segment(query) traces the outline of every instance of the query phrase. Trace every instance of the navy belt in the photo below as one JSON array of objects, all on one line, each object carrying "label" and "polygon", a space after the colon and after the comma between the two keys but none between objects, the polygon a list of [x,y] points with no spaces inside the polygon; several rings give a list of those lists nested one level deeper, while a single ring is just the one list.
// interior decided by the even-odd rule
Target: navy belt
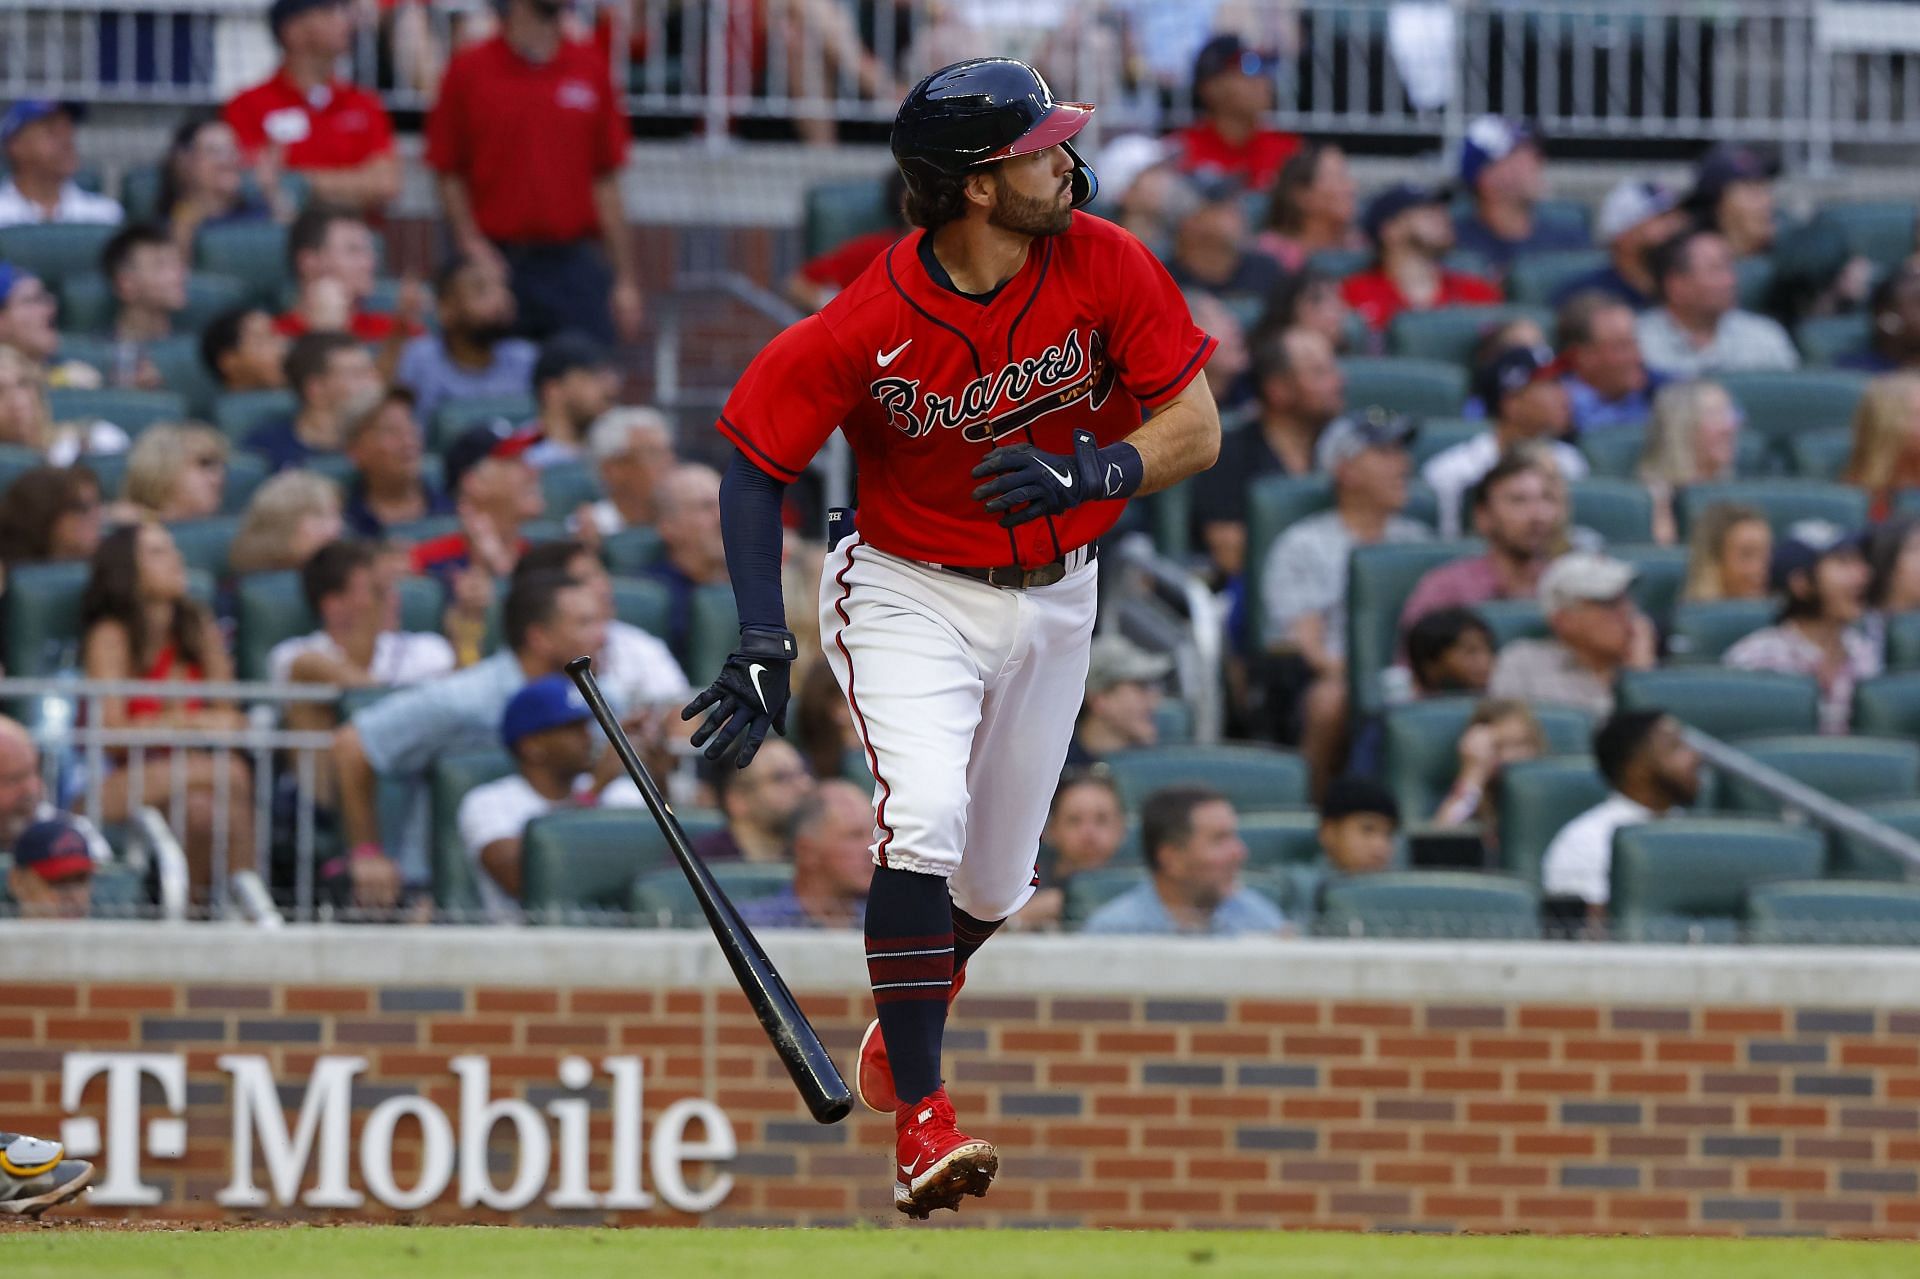
[{"label": "navy belt", "polygon": [[1098,544],[1090,543],[1046,564],[1025,567],[1016,565],[986,567],[951,565],[928,561],[924,562],[927,566],[960,575],[1000,589],[1025,589],[1049,586],[1059,582],[1069,573],[1097,559]]}]

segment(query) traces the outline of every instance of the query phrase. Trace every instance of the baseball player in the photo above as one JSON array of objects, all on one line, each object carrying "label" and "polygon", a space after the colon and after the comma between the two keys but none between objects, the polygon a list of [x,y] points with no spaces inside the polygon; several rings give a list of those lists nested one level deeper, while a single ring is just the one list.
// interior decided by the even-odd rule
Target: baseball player
[{"label": "baseball player", "polygon": [[683,715],[712,711],[691,739],[711,757],[748,762],[770,727],[784,733],[795,640],[786,627],[779,585],[782,493],[837,426],[853,446],[861,498],[857,530],[830,551],[820,589],[821,638],[876,777],[874,869],[865,924],[867,964],[879,1016],[862,1041],[856,1087],[866,1105],[896,1118],[895,1206],[916,1218],[986,1192],[999,1164],[993,1145],[960,1132],[940,1078],[942,1028],[970,956],[1032,895],[1038,842],[1081,699],[1095,617],[1096,539],[1116,521],[1127,497],[1163,489],[1213,464],[1220,426],[1201,371],[1216,342],[1197,328],[1169,275],[1133,235],[1082,212],[1097,182],[1071,143],[1094,107],[1054,101],[1042,77],[1019,61],[980,58],[943,68],[915,86],[898,111],[891,138],[912,230],[820,311],[779,334],[752,362],[730,395],[717,427],[737,447],[721,492],[727,559],[741,619],[741,645]]}]

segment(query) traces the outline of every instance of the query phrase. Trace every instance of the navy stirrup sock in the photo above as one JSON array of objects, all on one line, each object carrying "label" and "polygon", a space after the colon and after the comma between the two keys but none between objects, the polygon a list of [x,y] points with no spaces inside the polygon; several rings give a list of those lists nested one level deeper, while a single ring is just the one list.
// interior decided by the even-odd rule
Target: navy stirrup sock
[{"label": "navy stirrup sock", "polygon": [[906,1106],[921,1100],[941,1087],[940,1050],[955,960],[954,918],[944,877],[880,866],[873,874],[865,919],[866,954],[879,1022],[900,1103]]},{"label": "navy stirrup sock", "polygon": [[963,969],[968,961],[1003,924],[1004,920],[983,921],[972,916],[955,905],[951,905],[951,921],[954,938],[954,968],[956,975]]}]

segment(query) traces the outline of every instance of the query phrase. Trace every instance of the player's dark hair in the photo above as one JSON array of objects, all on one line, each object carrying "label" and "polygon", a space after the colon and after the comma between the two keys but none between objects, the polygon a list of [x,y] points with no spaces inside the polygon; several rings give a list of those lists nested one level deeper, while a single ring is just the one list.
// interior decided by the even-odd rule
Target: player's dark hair
[{"label": "player's dark hair", "polygon": [[256,313],[265,314],[264,309],[250,305],[242,305],[223,311],[208,323],[200,338],[199,351],[203,364],[216,382],[223,386],[227,384],[219,366],[224,357],[239,347],[243,328],[247,318]]},{"label": "player's dark hair", "polygon": [[1193,812],[1199,807],[1209,803],[1226,801],[1225,795],[1209,786],[1172,786],[1157,790],[1147,796],[1140,809],[1141,833],[1143,854],[1150,869],[1158,870],[1160,866],[1160,849],[1183,843],[1191,836]]},{"label": "player's dark hair", "polygon": [[547,573],[566,576],[570,564],[578,557],[589,553],[584,543],[576,539],[565,538],[541,542],[530,547],[524,552],[512,570],[511,579],[516,580],[529,575]]},{"label": "player's dark hair", "polygon": [[135,252],[142,247],[165,247],[173,244],[170,236],[160,227],[151,223],[133,223],[122,228],[109,239],[102,250],[100,265],[101,272],[111,290],[118,274],[126,268]]},{"label": "player's dark hair", "polygon": [[1648,268],[1654,279],[1656,294],[1663,300],[1667,297],[1667,280],[1691,270],[1691,245],[1703,236],[1717,236],[1718,232],[1709,226],[1694,223],[1652,248],[1648,255]]},{"label": "player's dark hair", "polygon": [[548,624],[557,613],[560,594],[579,585],[563,573],[549,572],[517,576],[511,581],[503,608],[502,635],[508,648],[515,653],[523,651],[532,628]]},{"label": "player's dark hair", "polygon": [[287,266],[289,274],[297,279],[299,257],[303,253],[322,249],[333,225],[342,222],[361,222],[359,215],[347,209],[323,204],[311,204],[296,216],[287,233]]},{"label": "player's dark hair", "polygon": [[1523,474],[1536,473],[1540,470],[1539,455],[1524,448],[1513,448],[1503,454],[1489,471],[1471,488],[1469,496],[1469,510],[1478,511],[1488,506],[1495,489],[1510,479]]},{"label": "player's dark hair", "polygon": [[1592,738],[1592,748],[1598,770],[1613,790],[1621,790],[1625,774],[1658,724],[1666,717],[1666,712],[1655,709],[1622,709],[1614,712],[1595,731]]},{"label": "player's dark hair", "polygon": [[306,333],[295,339],[288,352],[285,363],[286,384],[300,402],[305,403],[307,382],[326,374],[332,357],[337,353],[357,348],[360,344],[352,335],[343,332],[327,331]]},{"label": "player's dark hair", "polygon": [[901,207],[907,223],[931,232],[965,217],[967,208],[964,176],[930,175],[904,190]]},{"label": "player's dark hair", "polygon": [[302,592],[308,606],[317,619],[324,602],[345,590],[353,574],[360,569],[373,567],[377,554],[375,544],[366,541],[343,538],[327,543],[313,553],[300,570]]},{"label": "player's dark hair", "polygon": [[1467,634],[1479,632],[1491,647],[1495,646],[1495,637],[1489,625],[1472,609],[1465,607],[1447,607],[1429,612],[1417,619],[1407,631],[1405,642],[1409,668],[1417,685],[1424,691],[1435,691],[1431,671]]}]

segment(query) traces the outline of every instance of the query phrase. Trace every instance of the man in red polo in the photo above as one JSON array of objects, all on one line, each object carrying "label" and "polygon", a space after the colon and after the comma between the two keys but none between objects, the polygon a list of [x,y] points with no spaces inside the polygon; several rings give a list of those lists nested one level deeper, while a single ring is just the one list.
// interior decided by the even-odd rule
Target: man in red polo
[{"label": "man in red polo", "polygon": [[301,172],[319,202],[374,213],[399,195],[402,171],[394,148],[392,124],[376,96],[336,77],[337,63],[349,52],[354,20],[346,0],[275,0],[269,11],[270,25],[284,52],[283,64],[272,78],[237,95],[225,107],[224,116],[250,160]]},{"label": "man in red polo", "polygon": [[579,329],[608,344],[637,339],[643,310],[617,182],[628,144],[628,128],[602,49],[590,42],[569,40],[561,27],[564,0],[506,0],[500,34],[457,55],[449,66],[427,125],[427,161],[439,176],[440,194],[458,249],[470,257],[504,266],[514,286],[522,328],[538,338],[563,329]]},{"label": "man in red polo", "polygon": [[1409,310],[1426,310],[1448,306],[1497,304],[1504,299],[1499,287],[1481,278],[1446,268],[1443,259],[1453,246],[1454,232],[1444,191],[1397,183],[1375,197],[1364,214],[1363,224],[1376,249],[1375,263],[1367,270],[1347,277],[1340,288],[1345,302],[1374,332],[1384,332],[1396,315]]}]

